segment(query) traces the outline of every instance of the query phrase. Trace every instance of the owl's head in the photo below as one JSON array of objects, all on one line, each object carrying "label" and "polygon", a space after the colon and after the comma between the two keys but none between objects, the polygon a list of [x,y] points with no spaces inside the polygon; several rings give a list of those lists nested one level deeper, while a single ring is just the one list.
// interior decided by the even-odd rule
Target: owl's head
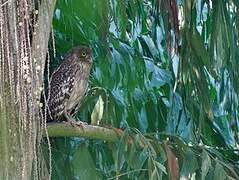
[{"label": "owl's head", "polygon": [[92,57],[92,52],[91,48],[84,46],[78,46],[80,47],[75,47],[72,49],[72,53],[74,57],[74,59],[78,60],[82,62],[91,63],[93,62]]}]

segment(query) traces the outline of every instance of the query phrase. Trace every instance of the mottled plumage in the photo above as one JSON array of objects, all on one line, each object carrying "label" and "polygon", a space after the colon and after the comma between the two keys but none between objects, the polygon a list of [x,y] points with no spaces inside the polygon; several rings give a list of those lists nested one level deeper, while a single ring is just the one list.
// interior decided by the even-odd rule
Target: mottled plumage
[{"label": "mottled plumage", "polygon": [[90,48],[83,46],[79,47],[76,47],[70,50],[68,54],[65,57],[62,64],[54,71],[51,77],[49,86],[47,103],[48,107],[48,121],[60,121],[64,120],[64,116],[69,117],[72,111],[77,105],[81,103],[87,89],[89,76],[92,63],[92,53]]}]

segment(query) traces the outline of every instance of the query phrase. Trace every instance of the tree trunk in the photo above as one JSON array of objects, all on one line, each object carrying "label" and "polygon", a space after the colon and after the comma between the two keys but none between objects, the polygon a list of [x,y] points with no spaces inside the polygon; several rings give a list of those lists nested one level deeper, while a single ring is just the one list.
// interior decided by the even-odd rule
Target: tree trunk
[{"label": "tree trunk", "polygon": [[41,93],[44,88],[42,83],[47,49],[52,17],[55,1],[49,0],[44,0],[39,4],[35,4],[35,2],[30,0],[22,0],[12,1],[0,0],[0,125],[1,129],[0,134],[0,179],[45,179],[49,176],[39,147],[42,133],[45,129],[45,121],[41,112],[41,104],[40,99]]}]

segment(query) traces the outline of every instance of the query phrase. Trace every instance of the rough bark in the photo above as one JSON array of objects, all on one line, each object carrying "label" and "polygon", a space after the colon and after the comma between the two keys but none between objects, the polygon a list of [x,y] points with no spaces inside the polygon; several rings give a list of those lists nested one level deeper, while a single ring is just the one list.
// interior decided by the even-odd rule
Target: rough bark
[{"label": "rough bark", "polygon": [[40,97],[42,86],[44,66],[47,52],[48,40],[51,28],[52,15],[54,8],[55,0],[43,0],[40,5],[36,5],[35,1],[27,0],[18,0],[12,1],[0,0],[0,124],[1,128],[0,135],[0,179],[46,179],[48,174],[44,168],[44,164],[39,150],[38,150],[43,129],[41,126],[45,124],[44,120],[41,116]]}]

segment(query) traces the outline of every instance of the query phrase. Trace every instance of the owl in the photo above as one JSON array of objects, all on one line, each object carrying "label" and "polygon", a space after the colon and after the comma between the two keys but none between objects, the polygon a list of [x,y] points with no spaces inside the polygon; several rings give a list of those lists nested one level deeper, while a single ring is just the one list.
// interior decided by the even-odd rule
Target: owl
[{"label": "owl", "polygon": [[54,121],[72,121],[72,114],[77,106],[79,107],[80,103],[81,103],[87,89],[88,85],[88,81],[92,64],[92,52],[90,48],[83,46],[75,47],[70,50],[65,57],[61,65],[52,73],[49,84],[48,92],[47,105],[48,113],[47,122]]}]

